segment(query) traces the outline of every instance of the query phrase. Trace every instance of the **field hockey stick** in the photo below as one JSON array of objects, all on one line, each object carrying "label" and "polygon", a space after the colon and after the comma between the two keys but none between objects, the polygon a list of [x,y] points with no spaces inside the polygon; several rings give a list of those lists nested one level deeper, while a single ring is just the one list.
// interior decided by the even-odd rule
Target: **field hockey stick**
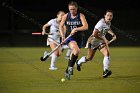
[{"label": "field hockey stick", "polygon": [[[42,33],[40,32],[32,32],[32,35],[42,35]],[[48,33],[44,33],[44,35],[52,35],[54,34]]]},{"label": "field hockey stick", "polygon": [[45,55],[39,59],[42,61],[44,61],[53,53],[63,44],[65,43],[67,39],[71,37],[73,35],[69,35],[66,39],[53,49],[51,52],[47,53],[45,54],[47,55]]}]

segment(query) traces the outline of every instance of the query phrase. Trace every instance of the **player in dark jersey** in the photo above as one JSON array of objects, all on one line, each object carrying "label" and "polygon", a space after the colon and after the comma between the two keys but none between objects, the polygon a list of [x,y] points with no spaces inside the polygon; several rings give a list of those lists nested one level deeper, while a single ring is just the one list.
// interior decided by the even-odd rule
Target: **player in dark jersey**
[{"label": "player in dark jersey", "polygon": [[[72,52],[71,56],[69,60],[67,70],[66,68],[65,76],[67,80],[70,80],[70,75],[73,75],[73,67],[78,57],[78,55],[80,51],[81,46],[82,47],[81,43],[82,45],[82,31],[84,31],[88,29],[88,25],[86,20],[84,14],[83,14],[79,12],[78,11],[78,4],[75,2],[71,1],[68,5],[69,12],[62,17],[62,20],[60,24],[59,28],[62,38],[62,42],[64,41],[65,37],[70,36],[68,35],[73,35],[68,39],[66,40],[66,44],[71,48]],[[63,27],[66,26],[66,33],[64,33]]]}]

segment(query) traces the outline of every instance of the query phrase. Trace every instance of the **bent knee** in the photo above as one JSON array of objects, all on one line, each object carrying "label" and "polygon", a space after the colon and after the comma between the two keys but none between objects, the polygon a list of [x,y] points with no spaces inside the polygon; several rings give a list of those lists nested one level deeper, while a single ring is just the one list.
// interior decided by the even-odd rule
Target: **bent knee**
[{"label": "bent knee", "polygon": [[80,49],[75,47],[72,48],[72,52],[74,55],[78,55],[80,53]]}]

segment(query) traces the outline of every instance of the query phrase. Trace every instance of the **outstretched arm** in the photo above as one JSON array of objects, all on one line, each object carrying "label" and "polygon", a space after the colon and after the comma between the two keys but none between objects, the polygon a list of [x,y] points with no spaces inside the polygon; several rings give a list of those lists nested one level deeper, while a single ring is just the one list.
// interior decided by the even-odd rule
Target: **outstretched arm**
[{"label": "outstretched arm", "polygon": [[114,41],[116,40],[116,36],[114,32],[113,34],[113,31],[111,29],[107,32],[111,35],[112,35],[112,38],[109,42],[109,44]]}]

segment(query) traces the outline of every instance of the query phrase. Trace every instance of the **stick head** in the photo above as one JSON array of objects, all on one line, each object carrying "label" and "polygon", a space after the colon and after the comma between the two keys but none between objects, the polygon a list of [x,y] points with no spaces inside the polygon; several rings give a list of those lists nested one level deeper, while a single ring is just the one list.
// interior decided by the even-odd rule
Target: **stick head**
[{"label": "stick head", "polygon": [[49,56],[47,51],[45,51],[44,54],[44,56],[40,58],[41,61],[45,61]]},{"label": "stick head", "polygon": [[42,57],[40,59],[41,61],[45,61],[47,59]]},{"label": "stick head", "polygon": [[45,61],[49,56],[44,57],[46,58],[41,57],[40,59],[41,61]]}]

